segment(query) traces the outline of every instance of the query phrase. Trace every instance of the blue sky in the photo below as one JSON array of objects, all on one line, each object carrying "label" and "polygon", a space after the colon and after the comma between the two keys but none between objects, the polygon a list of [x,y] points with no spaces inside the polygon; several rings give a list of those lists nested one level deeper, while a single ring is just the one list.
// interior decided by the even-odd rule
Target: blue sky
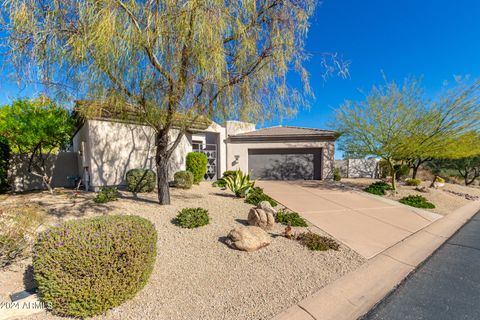
[{"label": "blue sky", "polygon": [[[316,98],[310,110],[301,110],[295,118],[282,120],[283,125],[327,128],[333,112],[345,99],[354,100],[363,98],[359,89],[366,91],[374,84],[383,82],[382,69],[389,80],[401,80],[408,76],[422,76],[428,94],[433,95],[441,89],[445,81],[453,82],[454,75],[469,75],[473,78],[480,78],[480,26],[478,22],[480,15],[480,0],[370,0],[366,1],[354,0],[325,0],[317,9],[313,19],[307,42],[307,51],[336,52],[346,60],[351,60],[349,79],[331,78],[325,82],[321,77],[323,70],[320,64],[320,58],[315,56],[306,64],[311,76],[311,82]],[[20,91],[15,84],[2,77],[0,85],[0,105],[5,103],[16,97],[30,95],[32,91]],[[264,125],[275,125],[280,123],[277,119]]]}]

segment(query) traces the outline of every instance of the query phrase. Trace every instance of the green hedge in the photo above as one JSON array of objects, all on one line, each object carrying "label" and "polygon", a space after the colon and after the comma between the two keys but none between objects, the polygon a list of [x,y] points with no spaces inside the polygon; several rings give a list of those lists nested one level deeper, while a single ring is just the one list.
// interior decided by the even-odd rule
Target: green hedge
[{"label": "green hedge", "polygon": [[154,171],[146,169],[131,169],[126,174],[126,179],[128,190],[131,192],[138,193],[151,192],[155,189],[156,183],[156,175]]},{"label": "green hedge", "polygon": [[94,218],[68,221],[41,234],[34,245],[33,267],[35,280],[38,285],[39,294],[41,299],[52,307],[54,313],[65,316],[79,317],[87,317],[102,314],[109,309],[118,306],[131,298],[145,286],[153,269],[156,256],[157,233],[153,224],[146,219],[136,216],[103,216]]},{"label": "green hedge", "polygon": [[204,176],[207,170],[208,159],[206,155],[202,153],[198,152],[189,152],[186,157],[186,170],[192,172],[193,176],[193,182],[198,185],[204,178]]},{"label": "green hedge", "polygon": [[193,174],[189,171],[179,171],[174,174],[174,179],[175,187],[186,189],[190,189],[192,187],[193,183]]}]

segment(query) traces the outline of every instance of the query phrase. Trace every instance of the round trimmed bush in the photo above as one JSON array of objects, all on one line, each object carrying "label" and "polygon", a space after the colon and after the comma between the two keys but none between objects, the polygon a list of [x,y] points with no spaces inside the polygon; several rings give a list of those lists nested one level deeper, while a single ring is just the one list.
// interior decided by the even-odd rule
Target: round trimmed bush
[{"label": "round trimmed bush", "polygon": [[178,214],[175,221],[177,224],[184,228],[195,228],[209,224],[209,217],[208,210],[201,208],[183,208]]},{"label": "round trimmed bush", "polygon": [[208,159],[206,155],[202,153],[198,152],[189,152],[186,157],[186,170],[192,172],[193,176],[193,182],[198,185],[204,178],[204,176],[207,170]]},{"label": "round trimmed bush", "polygon": [[405,184],[408,186],[418,186],[420,185],[422,181],[419,179],[418,179],[409,178],[405,179]]},{"label": "round trimmed bush", "polygon": [[193,174],[189,171],[179,171],[174,174],[174,182],[176,187],[185,189],[189,189],[192,187],[193,183]]},{"label": "round trimmed bush", "polygon": [[155,189],[156,183],[156,175],[154,171],[147,169],[131,169],[126,174],[126,179],[128,190],[131,192],[138,193],[151,192]]},{"label": "round trimmed bush", "polygon": [[157,233],[153,224],[146,219],[136,216],[122,216],[118,215],[97,217],[89,219],[74,220],[65,222],[40,234],[34,246],[33,268],[35,281],[37,282],[40,298],[52,308],[53,312],[60,315],[76,317],[87,317],[102,314],[109,309],[118,306],[131,298],[144,287],[153,269],[156,256]]}]

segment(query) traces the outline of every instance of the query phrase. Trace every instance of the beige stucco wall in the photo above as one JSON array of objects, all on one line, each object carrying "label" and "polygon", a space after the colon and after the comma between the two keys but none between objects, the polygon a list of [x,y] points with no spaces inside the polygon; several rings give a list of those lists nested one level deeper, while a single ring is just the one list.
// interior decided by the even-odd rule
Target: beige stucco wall
[{"label": "beige stucco wall", "polygon": [[[239,169],[245,172],[248,172],[248,149],[279,149],[310,148],[323,148],[322,157],[322,179],[330,179],[333,177],[334,163],[334,150],[335,146],[333,141],[302,141],[280,142],[244,142],[244,143],[236,141],[236,142],[231,141],[228,143],[227,156],[227,170],[235,170]],[[235,160],[235,155],[239,156],[238,161]]]},{"label": "beige stucco wall", "polygon": [[[156,171],[155,158],[155,134],[153,129],[147,126],[109,121],[97,120],[88,120],[87,148],[90,153],[89,165],[90,179],[90,185],[95,189],[100,186],[119,185],[125,185],[125,175],[128,170],[136,168],[148,168]],[[185,170],[185,160],[186,154],[192,150],[191,143],[191,136],[187,135],[182,138],[180,143],[173,153],[169,166],[169,176],[172,180],[175,172],[179,170]],[[177,136],[178,131],[172,130],[170,140],[173,143]]]}]

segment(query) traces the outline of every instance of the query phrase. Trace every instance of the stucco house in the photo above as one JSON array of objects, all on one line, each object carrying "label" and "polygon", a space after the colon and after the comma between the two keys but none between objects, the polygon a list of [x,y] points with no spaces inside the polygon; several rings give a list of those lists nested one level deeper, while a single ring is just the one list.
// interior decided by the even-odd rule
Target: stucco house
[{"label": "stucco house", "polygon": [[[205,153],[209,160],[206,180],[214,180],[221,176],[224,171],[240,169],[245,172],[251,172],[252,177],[256,179],[296,180],[301,179],[330,179],[334,168],[334,156],[335,132],[326,130],[281,126],[257,129],[254,124],[236,121],[227,121],[225,127],[210,121],[204,126],[198,126],[187,133],[175,151],[169,164],[169,173],[171,180],[176,171],[185,169],[185,159],[188,152],[196,151]],[[77,156],[78,174],[91,189],[96,190],[103,186],[125,186],[125,175],[128,170],[135,168],[149,168],[155,170],[155,150],[153,129],[147,126],[108,118],[89,118],[80,125],[73,138],[73,151]],[[176,133],[172,132],[172,141]]]}]

